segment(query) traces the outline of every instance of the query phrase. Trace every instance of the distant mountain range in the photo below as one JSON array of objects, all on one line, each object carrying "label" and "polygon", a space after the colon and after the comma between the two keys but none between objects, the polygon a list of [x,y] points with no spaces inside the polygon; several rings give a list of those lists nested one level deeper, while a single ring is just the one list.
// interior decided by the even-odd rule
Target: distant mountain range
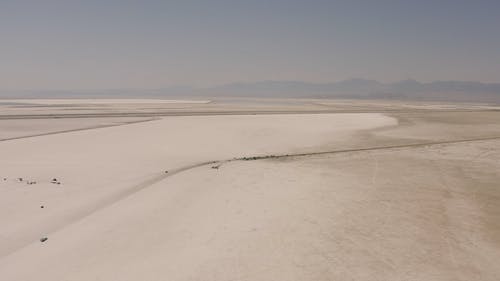
[{"label": "distant mountain range", "polygon": [[333,83],[311,83],[291,81],[266,81],[251,83],[235,83],[207,89],[204,91],[215,95],[242,96],[254,96],[263,97],[267,96],[280,97],[302,97],[325,98],[384,99],[421,100],[448,101],[491,102],[500,103],[500,83],[490,83],[455,81],[437,81],[428,83],[424,83],[413,80],[405,80],[392,83],[381,83],[375,80],[359,79],[351,79]]},{"label": "distant mountain range", "polygon": [[359,79],[351,79],[333,83],[312,83],[296,81],[266,81],[243,83],[233,83],[215,87],[205,88],[177,87],[150,90],[144,89],[121,89],[86,91],[0,91],[0,98],[160,98],[183,97],[206,97],[210,96],[231,97],[313,98],[379,99],[417,100],[430,101],[448,101],[500,103],[500,83],[488,83],[461,81],[439,81],[424,83],[412,79],[389,83],[381,83],[375,80]]}]

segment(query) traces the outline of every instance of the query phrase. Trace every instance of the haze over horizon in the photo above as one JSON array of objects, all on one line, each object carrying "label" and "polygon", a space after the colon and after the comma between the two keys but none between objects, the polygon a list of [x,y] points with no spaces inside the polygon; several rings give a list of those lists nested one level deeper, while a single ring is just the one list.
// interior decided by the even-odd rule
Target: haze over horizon
[{"label": "haze over horizon", "polygon": [[500,70],[499,1],[385,1],[381,2],[353,1],[151,1],[1,1],[0,6],[0,35],[3,39],[0,48],[0,90],[93,89],[140,88],[154,89],[175,86],[211,87],[230,83],[274,80],[283,81],[303,81],[311,83],[327,83],[359,77],[387,83],[411,78],[424,82],[439,80],[474,81],[498,83]]}]

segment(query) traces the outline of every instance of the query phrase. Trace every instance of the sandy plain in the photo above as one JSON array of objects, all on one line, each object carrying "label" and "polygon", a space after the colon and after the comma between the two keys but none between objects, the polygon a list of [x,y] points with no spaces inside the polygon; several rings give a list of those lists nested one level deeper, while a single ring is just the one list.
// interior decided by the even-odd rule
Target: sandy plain
[{"label": "sandy plain", "polygon": [[[0,280],[499,280],[500,272],[496,262],[500,257],[500,115],[495,106],[460,104],[449,106],[378,102],[348,103],[342,101],[280,100],[215,101],[181,109],[177,104],[165,104],[154,110],[155,104],[129,104],[118,111],[125,117],[95,117],[116,110],[105,107],[90,109],[85,105],[58,104],[33,108],[9,104],[3,105],[0,126],[4,140],[0,142]],[[204,116],[186,116],[194,112],[209,112]],[[130,115],[138,112],[146,116],[131,119]],[[67,116],[82,110],[85,116]],[[53,117],[40,116],[40,111]],[[167,116],[175,112],[182,116]]]}]

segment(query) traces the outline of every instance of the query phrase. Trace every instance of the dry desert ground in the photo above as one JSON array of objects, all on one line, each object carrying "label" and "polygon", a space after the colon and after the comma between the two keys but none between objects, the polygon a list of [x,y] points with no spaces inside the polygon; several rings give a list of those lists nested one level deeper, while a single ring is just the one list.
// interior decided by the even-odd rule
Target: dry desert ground
[{"label": "dry desert ground", "polygon": [[500,107],[487,104],[467,104],[355,100],[257,99],[214,99],[192,100],[0,100],[0,280],[12,281],[165,280],[241,281],[246,280],[406,280],[500,280]]}]

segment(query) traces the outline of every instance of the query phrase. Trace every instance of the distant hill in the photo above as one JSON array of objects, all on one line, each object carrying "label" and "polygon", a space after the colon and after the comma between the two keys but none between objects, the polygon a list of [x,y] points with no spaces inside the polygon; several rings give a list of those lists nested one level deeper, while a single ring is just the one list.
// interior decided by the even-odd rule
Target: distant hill
[{"label": "distant hill", "polygon": [[234,83],[208,88],[177,87],[158,89],[124,89],[81,91],[0,91],[0,98],[163,98],[182,97],[187,98],[212,96],[229,97],[260,97],[283,98],[337,98],[360,99],[387,99],[437,101],[476,102],[496,103],[500,104],[500,83],[488,83],[461,81],[439,81],[424,83],[414,80],[405,80],[392,83],[381,83],[375,80],[359,79],[351,79],[332,83],[312,83],[296,81],[264,81],[244,83]]}]

